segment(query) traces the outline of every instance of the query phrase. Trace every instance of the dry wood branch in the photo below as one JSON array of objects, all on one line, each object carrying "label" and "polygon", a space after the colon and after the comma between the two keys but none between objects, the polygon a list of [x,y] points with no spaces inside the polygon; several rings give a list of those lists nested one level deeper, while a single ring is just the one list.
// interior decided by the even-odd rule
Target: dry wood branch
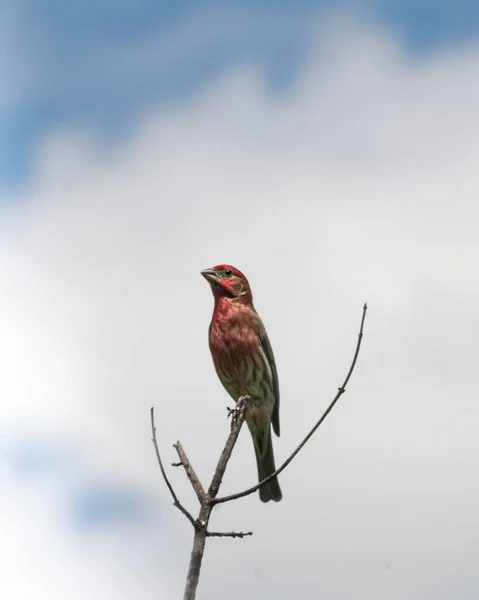
[{"label": "dry wood branch", "polygon": [[254,532],[207,532],[207,537],[222,537],[241,538],[241,539],[247,536],[252,536]]},{"label": "dry wood branch", "polygon": [[195,520],[189,512],[183,507],[175,493],[173,488],[167,476],[164,468],[159,450],[156,433],[156,429],[154,415],[154,407],[151,407],[150,411],[150,415],[152,434],[152,442],[153,442],[157,459],[163,478],[172,496],[174,506],[183,513],[193,526],[193,527],[197,528],[197,524]]},{"label": "dry wood branch", "polygon": [[180,463],[184,468],[187,476],[195,492],[201,505],[204,502],[206,495],[202,485],[193,468],[180,442],[178,440],[174,445],[180,459]]},{"label": "dry wood branch", "polygon": [[[237,407],[232,416],[231,426],[231,430],[219,460],[206,496],[202,503],[195,533],[188,571],[184,596],[184,600],[194,600],[198,583],[204,551],[206,537],[222,537],[220,536],[209,536],[207,529],[213,507],[212,500],[218,492],[225,471],[244,421],[246,405],[249,398],[245,397],[238,400]],[[233,537],[231,536],[221,536],[224,537]]]},{"label": "dry wood branch", "polygon": [[245,412],[249,399],[248,395],[239,399],[236,408],[231,413],[231,430],[218,462],[208,491],[208,495],[210,499],[214,499],[218,492],[228,463],[237,440],[245,418]]},{"label": "dry wood branch", "polygon": [[259,483],[242,492],[237,493],[218,498],[213,498],[212,501],[215,504],[223,503],[245,497],[253,493],[282,472],[290,463],[300,451],[324,421],[332,409],[344,392],[356,365],[357,360],[361,346],[364,325],[367,309],[366,302],[363,306],[362,318],[356,347],[351,365],[344,381],[330,404],[314,426],[299,445],[277,470]]}]

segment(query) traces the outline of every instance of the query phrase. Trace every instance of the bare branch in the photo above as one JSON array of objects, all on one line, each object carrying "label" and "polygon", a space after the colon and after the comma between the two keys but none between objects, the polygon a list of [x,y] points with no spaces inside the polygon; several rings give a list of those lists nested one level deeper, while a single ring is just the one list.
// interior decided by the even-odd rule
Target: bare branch
[{"label": "bare branch", "polygon": [[213,506],[206,498],[201,506],[198,519],[196,524],[192,550],[188,570],[184,595],[182,600],[194,600],[196,597],[196,590],[198,585],[207,534],[207,527]]},{"label": "bare branch", "polygon": [[152,441],[154,445],[156,455],[161,472],[164,480],[172,496],[174,506],[180,510],[190,522],[195,529],[198,527],[197,523],[191,514],[183,507],[175,493],[173,488],[167,476],[164,468],[159,450],[156,433],[156,429],[154,415],[154,407],[151,407],[150,412],[151,421],[152,437]]},{"label": "bare branch", "polygon": [[363,334],[363,330],[367,309],[366,302],[363,307],[362,317],[358,339],[355,351],[351,365],[346,377],[341,387],[339,387],[336,395],[328,407],[314,426],[299,445],[277,470],[259,483],[244,491],[226,496],[217,498],[212,495],[211,502],[214,504],[224,503],[247,496],[255,492],[261,487],[278,475],[285,469],[304,446],[323,422],[339,399],[346,390],[346,387],[354,370],[361,346]]},{"label": "bare branch", "polygon": [[196,494],[201,505],[205,499],[206,494],[201,483],[194,470],[180,442],[178,440],[174,445],[180,459],[180,463],[184,468],[187,476]]},{"label": "bare branch", "polygon": [[215,470],[208,492],[209,499],[212,500],[216,497],[225,471],[233,450],[239,434],[245,418],[245,411],[249,400],[249,396],[246,396],[239,398],[236,408],[231,411],[232,418],[231,423],[231,430]]},{"label": "bare branch", "polygon": [[249,396],[239,398],[235,410],[228,409],[228,416],[232,416],[230,432],[216,467],[214,474],[207,492],[206,493],[179,441],[174,446],[180,459],[180,463],[175,463],[171,466],[183,466],[190,482],[200,502],[200,511],[196,521],[192,516],[180,503],[169,481],[163,466],[158,447],[154,417],[154,409],[151,407],[151,416],[152,438],[161,472],[174,501],[174,505],[186,516],[195,529],[194,537],[183,600],[195,600],[206,540],[207,537],[220,537],[241,538],[251,536],[253,532],[212,532],[207,530],[212,511],[215,505],[244,497],[253,493],[283,471],[300,451],[323,422],[341,396],[346,391],[346,387],[355,368],[361,346],[363,331],[367,308],[364,304],[357,344],[351,365],[342,386],[338,388],[337,394],[319,420],[288,459],[272,474],[256,485],[242,492],[223,497],[217,498],[223,477],[245,418]]},{"label": "bare branch", "polygon": [[208,532],[206,533],[207,537],[222,537],[241,538],[241,539],[247,536],[252,536],[254,532]]}]

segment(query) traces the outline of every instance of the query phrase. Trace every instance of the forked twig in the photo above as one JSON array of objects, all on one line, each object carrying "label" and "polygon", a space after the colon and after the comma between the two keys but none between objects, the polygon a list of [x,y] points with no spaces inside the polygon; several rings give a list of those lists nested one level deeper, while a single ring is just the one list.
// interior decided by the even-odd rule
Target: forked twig
[{"label": "forked twig", "polygon": [[153,406],[151,410],[151,417],[152,437],[158,462],[162,475],[171,494],[175,505],[187,518],[193,526],[195,530],[193,545],[187,577],[184,596],[184,600],[194,600],[199,579],[206,538],[211,537],[219,537],[242,538],[252,535],[252,532],[208,532],[208,526],[211,513],[215,505],[238,499],[252,494],[282,472],[300,451],[324,421],[344,392],[354,370],[360,351],[367,308],[367,303],[364,303],[359,334],[352,362],[343,384],[338,390],[334,398],[315,425],[293,452],[276,471],[259,483],[241,492],[222,497],[217,497],[227,465],[229,461],[245,418],[248,397],[240,398],[237,403],[236,409],[232,410],[231,430],[217,464],[214,474],[207,492],[206,493],[179,441],[174,446],[180,459],[180,463],[173,463],[173,467],[182,465],[200,503],[200,511],[196,521],[192,516],[180,503],[166,474],[159,451],[157,441]]}]

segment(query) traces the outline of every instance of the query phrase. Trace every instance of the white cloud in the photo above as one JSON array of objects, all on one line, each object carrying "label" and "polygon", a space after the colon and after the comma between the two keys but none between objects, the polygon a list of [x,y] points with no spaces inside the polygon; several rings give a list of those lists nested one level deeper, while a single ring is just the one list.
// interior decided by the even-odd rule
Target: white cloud
[{"label": "white cloud", "polygon": [[[199,271],[213,264],[230,261],[248,274],[277,356],[282,394],[282,437],[275,442],[277,458],[285,457],[324,408],[343,377],[351,357],[363,300],[370,303],[363,353],[347,394],[320,432],[281,478],[285,500],[277,506],[262,506],[256,497],[219,509],[213,526],[255,530],[254,538],[240,542],[213,540],[209,545],[201,581],[202,597],[234,599],[310,595],[332,598],[449,599],[452,589],[469,598],[479,590],[474,554],[479,487],[477,480],[479,410],[475,402],[479,280],[476,262],[479,176],[475,167],[479,143],[479,52],[475,46],[413,62],[386,32],[370,26],[334,23],[312,52],[295,89],[283,97],[269,97],[257,72],[238,68],[185,106],[145,115],[127,147],[107,159],[81,133],[61,131],[46,140],[38,156],[37,176],[24,203],[2,230],[3,332],[0,347],[5,376],[0,383],[1,410],[11,427],[61,429],[85,441],[100,462],[136,482],[161,487],[149,438],[148,407],[155,404],[165,460],[172,458],[170,443],[181,438],[201,477],[207,480],[226,434],[224,407],[230,402],[215,379],[205,339],[213,302]],[[255,481],[251,441],[243,434],[225,481],[224,491],[235,491]],[[187,565],[191,532],[171,507],[171,530],[157,544],[176,544],[170,560],[179,574]],[[152,589],[160,584],[166,570],[155,564],[145,577]],[[180,472],[171,474],[179,493],[193,505],[193,498]],[[126,588],[123,597],[132,598],[135,574]],[[114,572],[103,589],[116,585]]]},{"label": "white cloud", "polygon": [[[107,469],[94,481],[91,474],[99,470],[97,465],[89,463],[64,440],[54,448],[54,436],[48,441],[32,437],[22,440],[3,435],[0,439],[0,449],[4,458],[0,472],[2,487],[0,522],[3,534],[3,542],[0,546],[0,556],[3,566],[2,591],[6,598],[19,599],[32,597],[55,599],[63,597],[100,599],[112,594],[127,598],[138,594],[145,598],[169,598],[168,581],[179,579],[168,573],[170,562],[169,553],[164,544],[158,542],[170,528],[165,518],[158,515],[162,510],[153,510],[149,500],[156,500],[157,508],[161,509],[161,501],[132,488],[131,484],[118,485],[118,475]],[[162,565],[161,578],[156,574],[158,562]],[[142,504],[145,510],[143,518],[138,511]]]}]

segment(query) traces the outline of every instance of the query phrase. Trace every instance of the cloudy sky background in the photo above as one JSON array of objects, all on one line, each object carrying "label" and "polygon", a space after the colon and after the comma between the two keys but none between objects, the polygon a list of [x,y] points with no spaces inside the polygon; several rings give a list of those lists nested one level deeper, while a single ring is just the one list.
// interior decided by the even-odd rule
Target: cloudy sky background
[{"label": "cloudy sky background", "polygon": [[[5,3],[2,7],[2,93],[0,101],[0,244],[1,318],[0,439],[2,593],[7,598],[172,599],[180,597],[193,534],[161,483],[150,440],[148,407],[156,406],[161,448],[167,463],[175,458],[170,444],[180,438],[206,485],[228,430],[224,408],[229,402],[213,371],[206,338],[212,307],[211,293],[198,271],[219,262],[230,262],[248,273],[258,309],[268,329],[280,370],[282,436],[274,442],[278,461],[288,455],[329,402],[349,367],[364,300],[369,302],[364,348],[348,391],[318,434],[282,476],[283,503],[262,505],[256,496],[217,509],[213,528],[255,531],[252,539],[209,541],[198,597],[210,599],[321,597],[330,599],[467,600],[478,597],[479,409],[477,405],[479,194],[479,9],[471,2],[377,3],[267,2],[175,3],[175,9],[145,0],[73,5],[50,1]],[[240,490],[256,481],[250,437],[243,433],[224,482],[224,493]],[[180,471],[171,477],[184,502],[194,511],[195,500]]]}]

